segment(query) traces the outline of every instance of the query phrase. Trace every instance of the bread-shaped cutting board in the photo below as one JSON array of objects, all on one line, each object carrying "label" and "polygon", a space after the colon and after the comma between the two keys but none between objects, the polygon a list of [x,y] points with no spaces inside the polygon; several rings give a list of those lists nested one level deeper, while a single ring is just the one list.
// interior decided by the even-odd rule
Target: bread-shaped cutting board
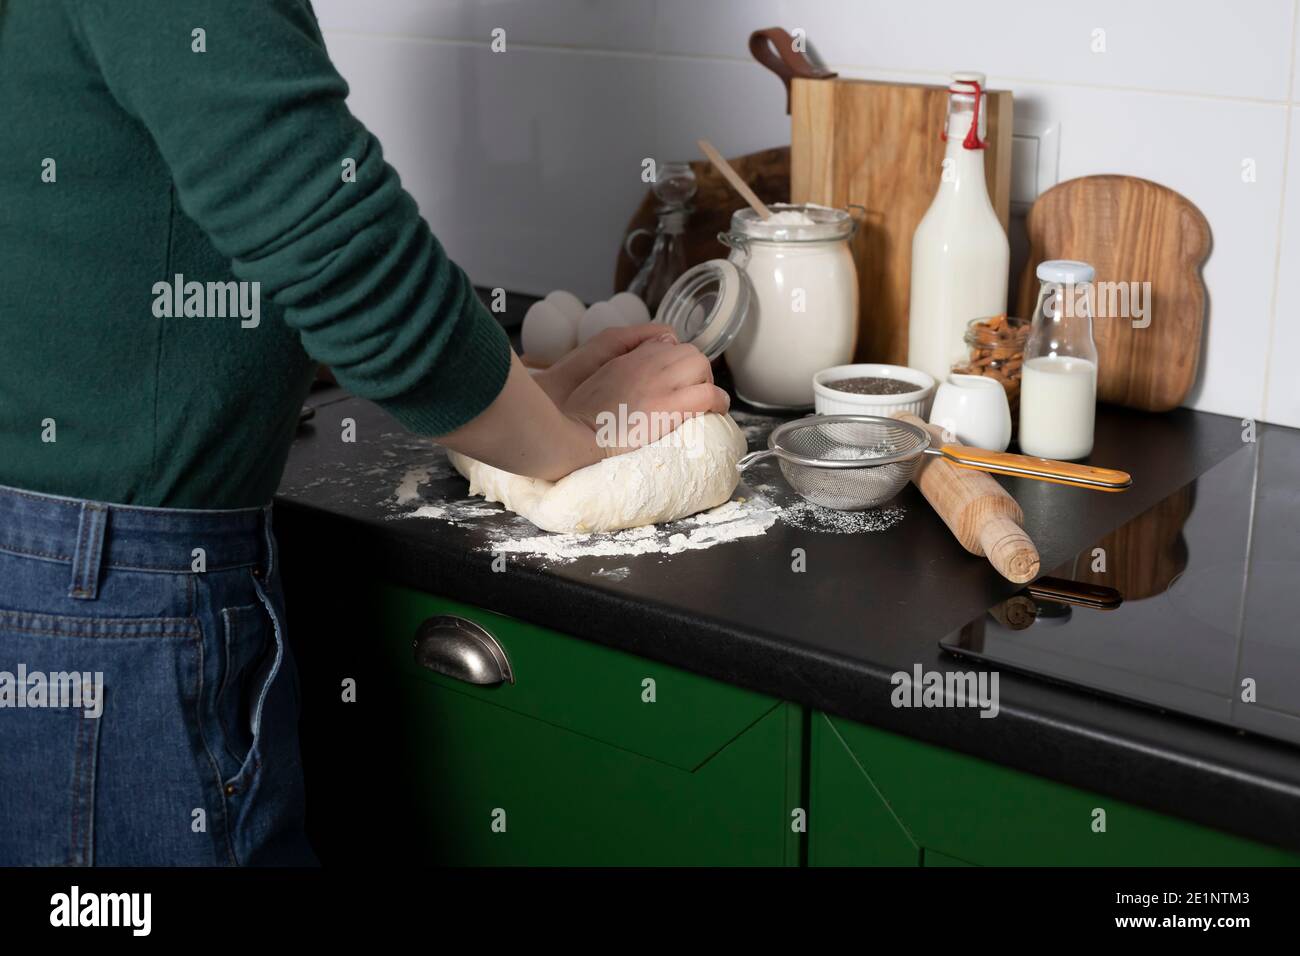
[{"label": "bread-shaped cutting board", "polygon": [[1098,353],[1098,400],[1149,411],[1166,411],[1181,405],[1195,382],[1208,301],[1201,269],[1211,249],[1211,232],[1205,217],[1194,204],[1175,191],[1147,180],[1117,174],[1076,178],[1051,188],[1035,201],[1026,219],[1030,254],[1019,285],[1018,312],[1027,317],[1033,313],[1039,286],[1034,269],[1047,259],[1077,259],[1095,266],[1094,332]]}]

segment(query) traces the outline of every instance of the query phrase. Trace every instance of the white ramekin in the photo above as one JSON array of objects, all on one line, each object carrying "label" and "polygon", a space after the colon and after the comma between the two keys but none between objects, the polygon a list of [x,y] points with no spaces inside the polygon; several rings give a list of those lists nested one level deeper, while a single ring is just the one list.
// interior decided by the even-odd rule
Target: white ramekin
[{"label": "white ramekin", "polygon": [[[889,416],[896,412],[908,412],[925,419],[936,385],[934,379],[925,372],[905,367],[883,364],[849,364],[824,369],[813,376],[815,411],[819,414],[859,414]],[[877,377],[899,379],[916,385],[916,391],[890,395],[874,395],[850,393],[829,388],[826,383],[856,377]]]}]

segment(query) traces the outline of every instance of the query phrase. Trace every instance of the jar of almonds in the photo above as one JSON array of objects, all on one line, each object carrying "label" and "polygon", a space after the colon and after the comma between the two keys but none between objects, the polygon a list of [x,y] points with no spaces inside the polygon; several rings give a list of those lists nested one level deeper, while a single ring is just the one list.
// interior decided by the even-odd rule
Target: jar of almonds
[{"label": "jar of almonds", "polygon": [[993,316],[975,319],[968,323],[964,340],[970,351],[968,360],[955,363],[950,371],[954,373],[988,376],[1000,382],[1006,391],[1013,422],[1017,420],[1024,350],[1031,327],[1030,321],[1001,314]]}]

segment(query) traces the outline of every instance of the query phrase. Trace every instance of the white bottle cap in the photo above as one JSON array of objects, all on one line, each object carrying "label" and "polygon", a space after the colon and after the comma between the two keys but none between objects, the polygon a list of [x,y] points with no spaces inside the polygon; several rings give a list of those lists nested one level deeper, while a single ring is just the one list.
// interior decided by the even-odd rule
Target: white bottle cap
[{"label": "white bottle cap", "polygon": [[978,83],[982,91],[986,88],[986,76],[983,72],[965,71],[958,71],[950,74],[951,82],[949,87],[960,87],[960,89],[949,91],[974,93],[973,84]]},{"label": "white bottle cap", "polygon": [[1095,275],[1095,269],[1090,265],[1081,261],[1069,260],[1047,260],[1038,265],[1036,271],[1037,278],[1041,281],[1048,281],[1060,284],[1080,284],[1093,282]]}]

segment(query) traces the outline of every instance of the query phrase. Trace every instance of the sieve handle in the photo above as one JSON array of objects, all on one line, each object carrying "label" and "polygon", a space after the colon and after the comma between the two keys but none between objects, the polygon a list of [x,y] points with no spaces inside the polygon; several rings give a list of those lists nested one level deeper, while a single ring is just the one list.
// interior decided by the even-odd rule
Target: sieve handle
[{"label": "sieve handle", "polygon": [[739,472],[743,472],[751,466],[767,458],[775,456],[776,452],[770,448],[746,454],[738,460],[736,466]]},{"label": "sieve handle", "polygon": [[1128,489],[1132,483],[1131,475],[1122,471],[1003,452],[996,452],[962,445],[946,445],[938,449],[927,449],[927,453],[941,455],[958,467],[1014,477],[1021,477],[1107,492],[1119,492]]}]

